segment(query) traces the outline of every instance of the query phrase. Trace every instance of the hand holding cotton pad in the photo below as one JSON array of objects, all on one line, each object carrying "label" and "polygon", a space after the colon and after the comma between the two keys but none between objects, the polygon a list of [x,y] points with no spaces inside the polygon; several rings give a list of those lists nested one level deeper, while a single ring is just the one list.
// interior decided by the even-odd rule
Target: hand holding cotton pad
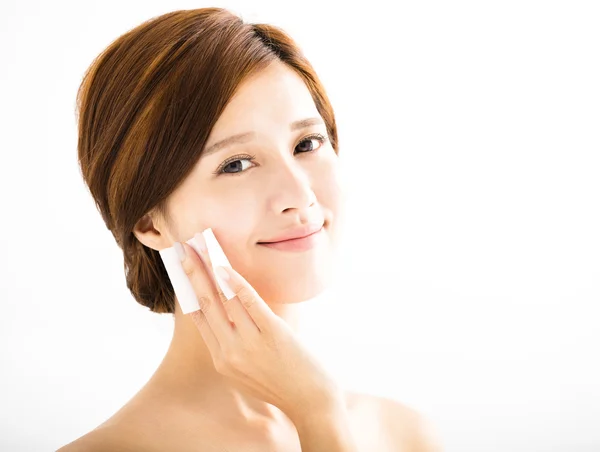
[{"label": "hand holding cotton pad", "polygon": [[[185,273],[182,267],[181,262],[174,248],[170,247],[159,251],[160,255],[172,284],[183,313],[186,314],[200,309],[199,303],[191,282]],[[202,232],[204,238],[208,249],[208,253],[211,261],[214,278],[228,300],[235,296],[227,284],[223,283],[215,271],[217,266],[221,266],[232,267],[218,242],[210,228]],[[193,237],[185,242],[192,247],[200,255],[200,248]]]},{"label": "hand holding cotton pad", "polygon": [[[243,277],[232,268],[210,228],[197,237],[204,237],[208,250],[203,252],[193,238],[185,242],[198,253],[205,265],[209,259],[212,269],[201,266],[206,273],[218,266],[223,266],[226,274],[227,285],[223,284],[218,274],[214,273],[214,278],[229,301],[223,310],[218,307],[220,300],[211,287],[210,292],[203,286],[211,281],[197,272],[200,262],[184,260],[186,268],[190,267],[190,279],[185,272],[174,246],[160,252],[184,314],[189,314],[205,340],[218,372],[230,378],[231,383],[259,399],[276,406],[288,416],[294,424],[306,422],[302,418],[314,415],[315,411],[332,410],[337,413],[337,406],[345,407],[345,400],[341,388],[326,371],[320,362],[305,349],[288,324],[271,310],[269,306]],[[215,303],[215,308],[199,312],[198,296],[208,297],[207,306]],[[236,296],[228,288],[229,283],[240,296]]]}]

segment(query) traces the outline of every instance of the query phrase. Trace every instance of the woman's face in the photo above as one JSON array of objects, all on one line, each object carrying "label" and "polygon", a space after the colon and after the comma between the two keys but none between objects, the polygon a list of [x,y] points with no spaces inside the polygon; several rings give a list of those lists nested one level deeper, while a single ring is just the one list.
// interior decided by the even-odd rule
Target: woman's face
[{"label": "woman's face", "polygon": [[[170,241],[187,241],[197,232],[211,227],[233,267],[248,280],[266,302],[293,303],[314,297],[323,289],[330,277],[343,200],[338,158],[328,139],[327,130],[302,79],[282,62],[275,62],[267,68],[245,80],[216,123],[206,143],[205,151],[192,172],[178,189],[170,196],[167,207],[175,229],[167,231]],[[306,224],[325,225],[312,248],[304,251],[277,250],[258,243],[286,234],[287,230]],[[249,134],[239,141],[231,142],[210,153],[213,144],[238,134]],[[292,124],[309,119],[298,126]]]}]

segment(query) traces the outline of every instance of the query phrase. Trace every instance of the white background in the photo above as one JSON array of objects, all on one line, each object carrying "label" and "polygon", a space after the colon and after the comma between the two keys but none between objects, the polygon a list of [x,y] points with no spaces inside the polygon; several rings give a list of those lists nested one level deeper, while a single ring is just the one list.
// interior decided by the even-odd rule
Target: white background
[{"label": "white background", "polygon": [[341,151],[351,186],[339,280],[325,296],[307,303],[303,332],[306,342],[349,387],[396,399],[421,411],[435,424],[447,451],[545,451],[585,452],[600,451],[600,14],[595,1],[411,2],[369,2],[352,6],[338,2],[186,2],[182,1],[22,2],[3,0],[0,15],[0,190],[2,215],[0,241],[0,451],[53,450],[81,436],[111,416],[146,382],[166,352],[173,328],[170,316],[153,314],[135,303],[125,286],[121,254],[81,180],[76,159],[75,95],[84,70],[113,39],[148,18],[177,9],[222,5],[254,22],[268,22],[281,26],[299,42],[326,85],[338,117]]}]

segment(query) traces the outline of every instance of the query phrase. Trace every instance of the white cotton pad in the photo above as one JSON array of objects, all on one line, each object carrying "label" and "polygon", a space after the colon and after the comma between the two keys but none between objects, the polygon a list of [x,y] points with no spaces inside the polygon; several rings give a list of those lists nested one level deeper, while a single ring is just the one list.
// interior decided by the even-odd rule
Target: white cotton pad
[{"label": "white cotton pad", "polygon": [[178,255],[173,247],[169,247],[159,251],[162,260],[182,310],[183,314],[187,314],[191,312],[201,309],[196,295],[189,279],[182,268]]},{"label": "white cotton pad", "polygon": [[211,228],[208,228],[202,232],[204,238],[208,249],[208,252],[214,269],[217,266],[222,266],[231,267],[229,261],[217,240]]},{"label": "white cotton pad", "polygon": [[231,266],[225,254],[213,233],[212,229],[208,228],[202,233],[205,240],[212,265],[214,276],[219,286],[228,300],[235,297],[235,294],[230,288],[228,284],[221,280],[221,279],[216,273],[216,267],[219,266],[231,267]]},{"label": "white cotton pad", "polygon": [[[184,315],[200,309],[197,296],[189,279],[183,269],[177,253],[173,247],[169,247],[159,251],[162,260]],[[231,267],[228,260],[210,228],[203,232],[214,271],[216,266],[227,266]],[[225,283],[215,274],[215,279],[228,300],[235,296],[227,284]],[[199,253],[199,249],[193,237],[185,242],[191,246]]]}]

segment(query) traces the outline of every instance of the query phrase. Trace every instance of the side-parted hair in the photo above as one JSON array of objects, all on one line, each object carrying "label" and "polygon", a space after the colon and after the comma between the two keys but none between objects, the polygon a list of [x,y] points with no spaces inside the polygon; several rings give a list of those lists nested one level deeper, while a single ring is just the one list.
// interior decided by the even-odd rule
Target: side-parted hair
[{"label": "side-parted hair", "polygon": [[156,313],[175,313],[175,294],[158,251],[144,246],[132,232],[138,221],[151,212],[159,214],[167,221],[166,200],[192,170],[200,157],[213,126],[243,80],[276,60],[285,63],[303,79],[325,124],[333,150],[338,153],[337,134],[334,112],[324,89],[313,68],[292,39],[281,29],[272,25],[244,23],[240,17],[223,8],[203,8],[171,12],[148,20],[114,40],[92,63],[85,74],[77,94],[78,146],[78,160],[83,178],[107,227],[111,231],[123,253],[127,286],[137,302]]}]

